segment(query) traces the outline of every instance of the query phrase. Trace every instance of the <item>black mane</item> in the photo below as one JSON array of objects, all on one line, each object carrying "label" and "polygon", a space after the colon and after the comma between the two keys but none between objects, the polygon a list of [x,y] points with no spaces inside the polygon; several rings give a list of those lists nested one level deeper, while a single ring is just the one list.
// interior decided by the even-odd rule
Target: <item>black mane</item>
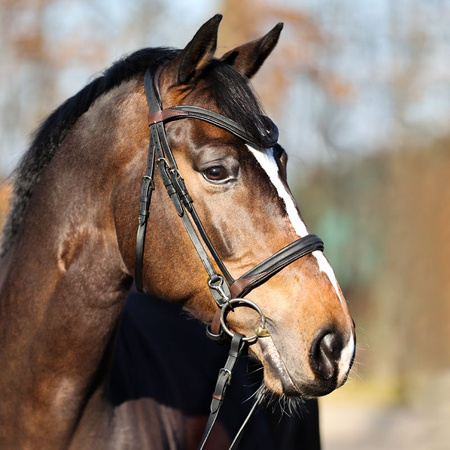
[{"label": "black mane", "polygon": [[212,94],[222,114],[240,124],[261,148],[267,148],[273,145],[272,128],[273,124],[266,119],[263,111],[257,97],[248,81],[249,80],[232,66],[221,60],[212,60],[202,76],[208,83],[208,87]]},{"label": "black mane", "polygon": [[116,62],[100,76],[96,78],[75,95],[67,100],[52,113],[42,124],[37,131],[29,149],[25,154],[14,173],[14,185],[11,211],[3,230],[1,255],[5,254],[11,246],[34,189],[42,174],[69,131],[79,118],[87,111],[97,98],[136,75],[140,73],[144,73],[147,69],[154,70],[161,64],[173,57],[177,51],[161,48],[142,49]]},{"label": "black mane", "polygon": [[[133,53],[116,62],[102,74],[61,105],[45,120],[37,131],[30,146],[15,171],[11,211],[3,229],[2,247],[0,257],[8,251],[12,244],[34,189],[45,169],[68,133],[77,120],[87,111],[97,98],[126,81],[140,74],[144,74],[148,68],[153,74],[157,68],[175,57],[180,50],[161,48],[146,48]],[[204,74],[209,81],[211,92],[223,114],[241,124],[255,139],[263,147],[267,147],[267,124],[262,118],[262,110],[256,97],[253,93],[246,78],[226,63],[219,60],[212,60]]]}]

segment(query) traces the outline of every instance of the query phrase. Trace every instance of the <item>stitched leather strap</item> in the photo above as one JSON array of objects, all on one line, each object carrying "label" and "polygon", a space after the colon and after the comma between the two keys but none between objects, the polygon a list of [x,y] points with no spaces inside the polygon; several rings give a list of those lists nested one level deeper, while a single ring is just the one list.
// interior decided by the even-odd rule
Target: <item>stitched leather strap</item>
[{"label": "stitched leather strap", "polygon": [[[145,242],[146,229],[149,216],[149,210],[151,202],[152,191],[154,190],[154,182],[153,182],[155,163],[156,147],[158,144],[155,140],[155,136],[150,136],[146,171],[143,177],[143,181],[141,189],[139,214],[138,227],[136,242],[135,269],[135,283],[138,290],[144,293],[143,282],[143,261]],[[153,102],[148,104],[149,112],[150,114],[159,110],[160,106],[159,102]],[[144,80],[146,90],[153,81],[146,76]]]},{"label": "stitched leather strap", "polygon": [[292,262],[317,250],[324,251],[324,243],[319,237],[313,234],[309,234],[293,242],[247,272],[232,284],[231,289],[231,294],[232,298],[244,297],[249,292],[253,289],[266,281]]},{"label": "stitched leather strap", "polygon": [[219,372],[210,407],[210,413],[205,430],[199,445],[198,450],[202,450],[208,438],[217,418],[225,397],[226,391],[231,381],[232,375],[239,357],[244,349],[246,344],[243,340],[244,336],[238,333],[235,333],[231,342],[227,360],[223,368],[219,370]]},{"label": "stitched leather strap", "polygon": [[[182,106],[175,106],[149,114],[149,124],[184,118],[198,119],[207,122],[220,128],[225,129],[245,142],[251,144],[257,148],[259,147],[252,136],[242,127],[234,121],[220,114],[201,107],[184,105]],[[269,118],[265,117],[268,126],[267,127],[265,138],[268,139],[268,145],[272,146],[277,143],[279,134],[277,127]]]},{"label": "stitched leather strap", "polygon": [[[217,273],[204,247],[203,242],[209,250],[230,286],[234,281],[222,261],[209,238],[194,208],[192,199],[188,193],[184,181],[179,172],[174,156],[168,143],[164,127],[164,121],[180,114],[184,117],[186,113],[181,110],[162,110],[161,104],[157,88],[149,71],[147,71],[144,78],[145,91],[148,98],[150,135],[149,153],[146,172],[141,190],[141,202],[136,247],[135,280],[137,289],[143,292],[143,259],[147,221],[148,219],[151,194],[146,181],[153,178],[155,162],[166,190],[174,205],[177,213],[180,217],[187,232],[209,276],[210,288],[213,298],[220,307],[226,299],[231,297],[227,283],[218,282],[221,278]],[[203,114],[207,114],[207,110],[203,110]],[[199,237],[198,232],[203,241]]]}]

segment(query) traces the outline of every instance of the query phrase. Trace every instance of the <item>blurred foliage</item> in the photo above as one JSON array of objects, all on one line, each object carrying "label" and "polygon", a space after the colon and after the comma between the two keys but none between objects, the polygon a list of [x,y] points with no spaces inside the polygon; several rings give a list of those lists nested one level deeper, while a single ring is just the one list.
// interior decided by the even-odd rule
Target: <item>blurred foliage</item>
[{"label": "blurred foliage", "polygon": [[450,233],[450,136],[425,147],[407,148],[382,152],[365,159],[342,161],[332,166],[303,167],[300,181],[294,189],[310,229],[325,240],[327,255],[336,271],[357,325],[359,348],[357,359],[357,371],[365,378],[382,378],[398,383],[402,398],[409,398],[417,387],[431,374],[450,367],[450,264]]},{"label": "blurred foliage", "polygon": [[1,230],[7,216],[9,207],[9,201],[11,192],[11,188],[9,184],[3,183],[5,184],[0,184],[0,230]]}]

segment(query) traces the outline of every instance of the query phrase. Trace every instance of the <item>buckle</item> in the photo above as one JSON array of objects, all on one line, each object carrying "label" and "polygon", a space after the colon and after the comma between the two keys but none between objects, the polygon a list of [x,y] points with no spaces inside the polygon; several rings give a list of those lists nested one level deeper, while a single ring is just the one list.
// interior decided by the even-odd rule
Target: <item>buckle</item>
[{"label": "buckle", "polygon": [[229,303],[231,296],[228,286],[225,282],[224,278],[220,275],[216,275],[213,279],[211,276],[208,280],[208,285],[210,289],[212,295],[214,299],[221,309],[224,305]]}]

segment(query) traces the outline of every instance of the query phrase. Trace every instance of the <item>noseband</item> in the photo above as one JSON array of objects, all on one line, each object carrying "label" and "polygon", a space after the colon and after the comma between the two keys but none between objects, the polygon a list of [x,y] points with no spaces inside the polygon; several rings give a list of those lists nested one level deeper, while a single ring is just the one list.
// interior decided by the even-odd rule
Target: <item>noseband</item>
[{"label": "noseband", "polygon": [[[154,170],[156,165],[166,189],[177,211],[208,275],[208,286],[218,309],[212,323],[207,329],[208,336],[214,340],[222,342],[231,336],[230,351],[226,364],[219,374],[211,405],[211,413],[199,448],[203,448],[216,419],[236,362],[247,342],[252,343],[261,337],[270,336],[265,326],[265,316],[255,302],[242,298],[252,290],[265,282],[292,262],[315,251],[324,249],[323,242],[317,235],[310,234],[296,240],[259,264],[235,280],[230,274],[211,241],[193,205],[193,201],[188,192],[167,139],[164,123],[174,120],[189,118],[202,120],[227,131],[256,148],[260,147],[248,132],[236,122],[218,113],[196,106],[175,106],[163,110],[158,87],[159,72],[154,79],[147,69],[144,80],[145,89],[149,111],[150,138],[146,172],[143,178],[140,200],[139,219],[136,247],[135,274],[135,282],[138,290],[144,293],[143,282],[143,260],[146,230],[152,193],[154,189]],[[226,314],[237,307],[249,307],[257,311],[260,316],[260,323],[253,336],[246,337],[229,329],[226,324]],[[270,120],[270,128],[267,132],[270,147],[276,144],[278,139],[278,128]],[[235,448],[245,424],[256,406],[255,404],[230,448]],[[208,254],[207,249],[221,272],[217,272]]]}]

